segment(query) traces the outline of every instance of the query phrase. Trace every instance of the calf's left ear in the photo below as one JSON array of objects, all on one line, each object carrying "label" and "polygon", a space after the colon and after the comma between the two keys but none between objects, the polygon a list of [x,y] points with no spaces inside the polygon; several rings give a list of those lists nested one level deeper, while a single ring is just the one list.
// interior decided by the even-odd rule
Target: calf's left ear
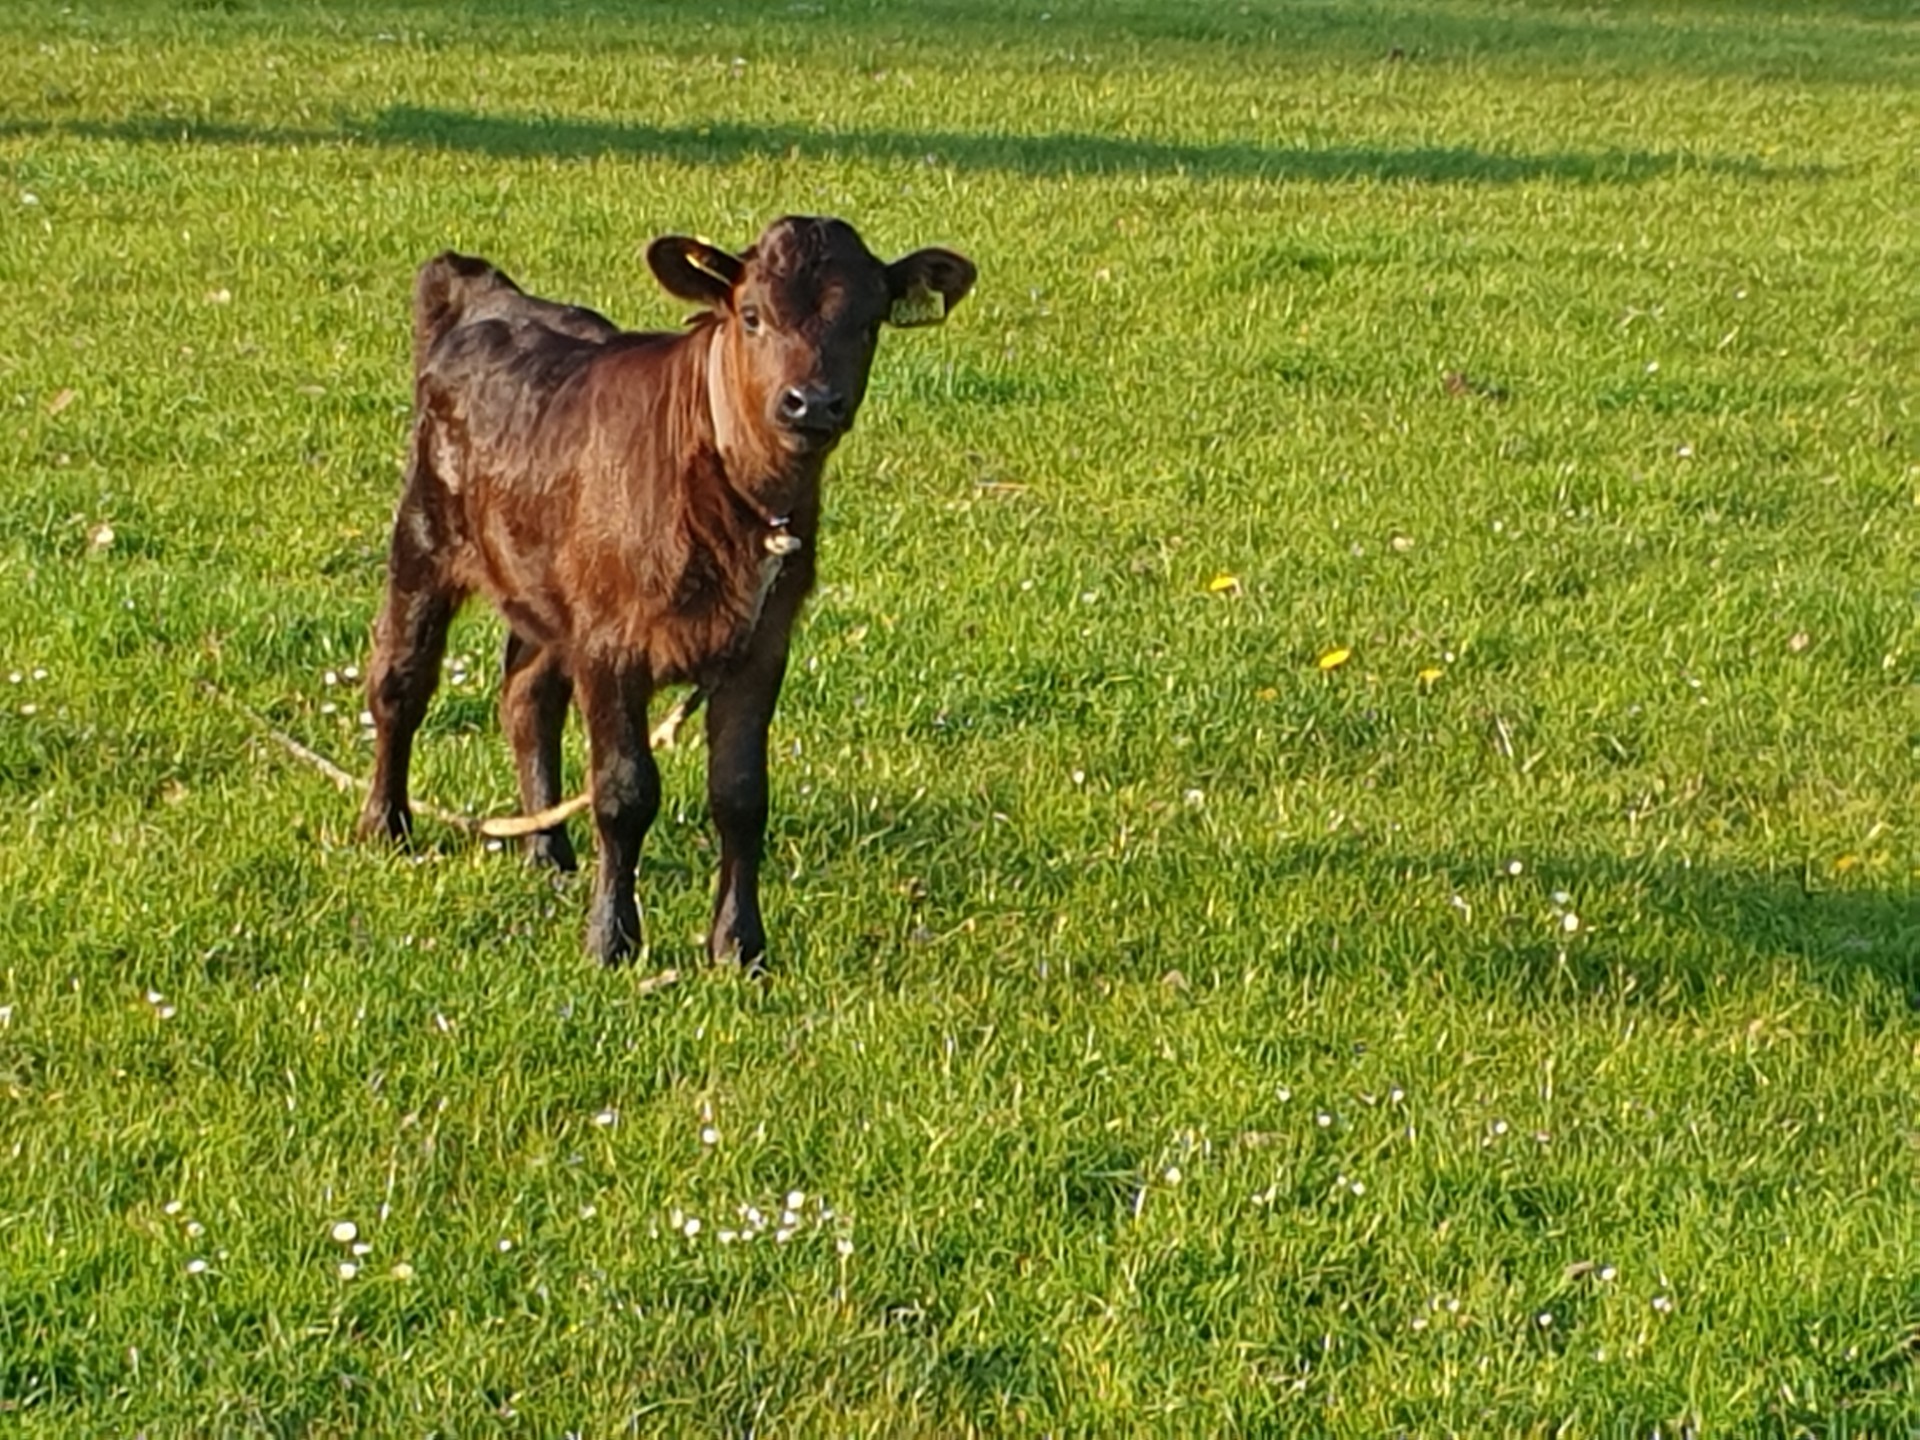
[{"label": "calf's left ear", "polygon": [[963,255],[941,248],[925,248],[901,258],[886,267],[886,276],[892,298],[889,320],[895,327],[908,328],[942,323],[948,311],[969,293],[978,274],[975,265]]},{"label": "calf's left ear", "polygon": [[647,251],[648,264],[663,287],[675,297],[716,308],[724,308],[730,303],[733,289],[744,273],[744,263],[736,257],[704,241],[689,236],[664,236],[652,242]]}]

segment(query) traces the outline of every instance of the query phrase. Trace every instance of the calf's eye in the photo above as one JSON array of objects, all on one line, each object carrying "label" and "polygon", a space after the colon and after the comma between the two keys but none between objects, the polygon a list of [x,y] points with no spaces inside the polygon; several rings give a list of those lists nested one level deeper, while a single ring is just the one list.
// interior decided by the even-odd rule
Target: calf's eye
[{"label": "calf's eye", "polygon": [[748,306],[742,309],[740,316],[742,324],[747,333],[756,334],[760,332],[762,325],[760,313],[756,307]]}]

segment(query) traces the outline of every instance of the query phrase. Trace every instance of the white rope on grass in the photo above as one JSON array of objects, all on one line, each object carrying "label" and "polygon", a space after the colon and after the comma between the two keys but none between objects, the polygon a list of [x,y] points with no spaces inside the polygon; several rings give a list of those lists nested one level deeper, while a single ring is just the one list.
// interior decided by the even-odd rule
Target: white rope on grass
[{"label": "white rope on grass", "polygon": [[[411,802],[418,813],[466,833],[492,838],[519,838],[548,829],[591,807],[590,791],[531,814],[481,819],[418,800]],[[247,720],[252,726],[299,761],[313,767],[343,791],[356,795],[364,794],[365,783],[274,725],[253,709],[204,680],[199,683],[203,691]],[[673,748],[681,725],[697,710],[706,696],[697,688],[678,700],[651,732],[650,747],[656,750]]]}]

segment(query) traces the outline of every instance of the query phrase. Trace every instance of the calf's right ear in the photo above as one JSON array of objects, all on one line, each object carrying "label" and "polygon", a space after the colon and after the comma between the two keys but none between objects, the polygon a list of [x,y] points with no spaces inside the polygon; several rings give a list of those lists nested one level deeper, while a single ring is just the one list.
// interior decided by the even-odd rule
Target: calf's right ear
[{"label": "calf's right ear", "polygon": [[675,297],[724,310],[730,303],[733,290],[744,274],[744,264],[739,258],[700,239],[684,236],[666,236],[653,241],[647,251],[648,264],[663,287]]}]

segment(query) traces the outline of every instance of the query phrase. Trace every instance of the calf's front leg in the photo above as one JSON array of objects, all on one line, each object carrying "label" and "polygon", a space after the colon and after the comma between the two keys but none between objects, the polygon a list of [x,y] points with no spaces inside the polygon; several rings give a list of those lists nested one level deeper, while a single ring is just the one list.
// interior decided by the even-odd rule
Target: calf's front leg
[{"label": "calf's front leg", "polygon": [[718,963],[734,959],[750,970],[761,970],[766,962],[766,941],[757,888],[768,812],[767,733],[785,669],[785,648],[773,653],[763,653],[714,691],[708,702],[708,785],[710,809],[721,843],[719,879],[708,941],[709,956]]},{"label": "calf's front leg", "polygon": [[578,675],[576,684],[589,738],[592,806],[597,838],[597,864],[589,914],[587,947],[604,964],[618,963],[639,948],[643,938],[634,882],[643,841],[660,807],[660,781],[648,739],[647,706],[651,688],[649,675],[638,669],[595,668]]}]

